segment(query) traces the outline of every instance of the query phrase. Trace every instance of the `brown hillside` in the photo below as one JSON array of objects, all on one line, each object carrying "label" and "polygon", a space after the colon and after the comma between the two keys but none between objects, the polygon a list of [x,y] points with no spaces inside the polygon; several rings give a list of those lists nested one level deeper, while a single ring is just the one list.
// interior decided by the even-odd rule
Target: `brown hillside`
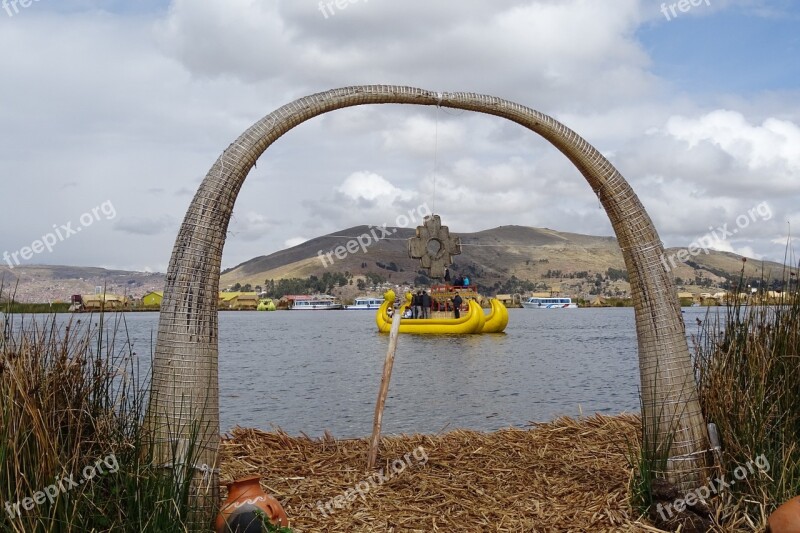
[{"label": "brown hillside", "polygon": [[[603,274],[602,294],[627,296],[630,289],[626,281],[604,281],[609,268],[624,270],[623,259],[615,238],[559,232],[551,229],[516,226],[503,226],[478,232],[459,234],[464,245],[463,254],[455,257],[454,273],[466,273],[480,284],[484,293],[493,294],[499,286],[513,277],[535,283],[540,291],[557,290],[565,294],[586,297],[591,290],[596,290],[596,274]],[[418,276],[419,262],[408,258],[406,240],[415,234],[413,229],[390,228],[391,236],[369,246],[366,253],[358,252],[324,265],[317,252],[328,252],[358,236],[371,234],[373,227],[358,226],[307,241],[298,246],[255,258],[222,273],[221,287],[229,287],[236,283],[260,285],[267,279],[304,278],[329,272],[350,272],[357,277],[370,273],[379,274],[393,283],[411,283]],[[16,301],[27,302],[68,301],[71,294],[90,294],[98,287],[105,287],[108,292],[140,297],[148,291],[163,290],[163,274],[121,271],[90,267],[29,265],[12,269],[0,264],[0,282],[7,298],[13,291]],[[711,287],[725,279],[738,279],[743,264],[741,256],[725,252],[711,252],[698,254],[685,264],[676,262],[673,272],[687,289],[696,293],[714,290],[687,285],[698,277],[710,280]],[[747,279],[767,278],[782,278],[782,264],[749,259],[745,264]],[[666,251],[667,258],[680,250],[673,248]]]},{"label": "brown hillside", "polygon": [[[598,272],[605,276],[609,269],[624,270],[624,261],[615,237],[585,235],[561,232],[549,229],[518,226],[503,226],[474,233],[460,233],[464,252],[454,258],[453,273],[465,273],[486,288],[506,281],[512,277],[540,284],[540,290],[555,290],[576,295],[589,290]],[[406,240],[414,235],[414,229],[390,228],[391,236],[370,244],[365,252],[360,249],[341,258],[329,253],[361,236],[365,240],[375,241],[371,234],[382,234],[368,226],[358,226],[316,238],[294,247],[265,256],[257,257],[222,273],[221,288],[237,283],[259,285],[270,279],[319,277],[326,272],[349,272],[357,276],[370,272],[380,274],[393,283],[413,283],[420,270],[419,262],[408,257]],[[684,264],[677,261],[672,273],[684,283],[692,283],[697,277],[711,280],[712,287],[727,278],[737,280],[742,267],[742,257],[732,253],[711,251],[692,257]],[[751,260],[745,263],[747,277],[760,278],[762,268],[773,277],[781,277],[782,264]],[[605,285],[604,290],[610,294],[629,294],[629,286],[625,281]],[[575,273],[587,272],[591,279],[575,279]],[[673,248],[666,251],[667,258],[680,250]]]}]

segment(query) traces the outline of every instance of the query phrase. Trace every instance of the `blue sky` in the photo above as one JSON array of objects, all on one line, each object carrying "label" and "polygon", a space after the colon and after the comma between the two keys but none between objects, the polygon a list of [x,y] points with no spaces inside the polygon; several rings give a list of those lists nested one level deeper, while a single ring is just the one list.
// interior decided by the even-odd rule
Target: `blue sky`
[{"label": "blue sky", "polygon": [[38,9],[66,13],[80,14],[89,11],[100,11],[125,16],[136,14],[144,14],[157,15],[168,10],[170,4],[169,0],[107,0],[103,1],[91,0],[32,0],[42,4],[34,6]]},{"label": "blue sky", "polygon": [[697,95],[730,93],[746,97],[769,91],[797,90],[800,80],[800,32],[796,31],[800,23],[800,5],[791,1],[768,2],[771,10],[740,6],[733,6],[726,10],[714,12],[704,4],[693,7],[691,11],[667,21],[665,16],[639,28],[637,35],[653,61],[653,73],[671,82],[677,90]]},{"label": "blue sky", "polygon": [[[24,262],[164,271],[183,215],[198,184],[223,149],[256,120],[289,101],[324,89],[357,84],[391,83],[445,91],[472,91],[508,98],[556,117],[603,151],[629,181],[647,209],[666,246],[683,246],[765,202],[771,213],[715,247],[759,258],[782,260],[789,228],[800,228],[800,96],[798,50],[800,7],[787,0],[708,0],[668,21],[653,0],[463,0],[455,10],[450,2],[370,0],[348,0],[343,8],[324,14],[316,0],[196,0],[115,2],[40,0],[9,17],[0,9],[1,72],[0,97],[0,190],[4,200],[0,216],[0,254],[18,252],[53,229],[111,201],[116,214]],[[492,117],[413,106],[373,106],[336,111],[290,131],[263,156],[242,189],[226,243],[223,268],[356,224],[381,224],[433,199],[433,167],[438,159],[436,210],[456,233],[514,224],[612,236],[609,221],[579,173],[551,146],[517,126]]]}]

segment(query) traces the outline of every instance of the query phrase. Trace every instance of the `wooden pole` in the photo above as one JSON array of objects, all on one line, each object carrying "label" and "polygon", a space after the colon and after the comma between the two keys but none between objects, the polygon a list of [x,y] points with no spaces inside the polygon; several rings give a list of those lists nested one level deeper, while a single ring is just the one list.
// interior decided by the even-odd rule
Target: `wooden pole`
[{"label": "wooden pole", "polygon": [[382,422],[382,418],[389,386],[397,344],[401,315],[400,308],[394,311],[392,326],[390,331],[389,344],[384,364],[383,372],[377,401],[375,410],[372,435],[370,443],[370,448],[367,467],[368,471],[374,469],[377,458]]}]

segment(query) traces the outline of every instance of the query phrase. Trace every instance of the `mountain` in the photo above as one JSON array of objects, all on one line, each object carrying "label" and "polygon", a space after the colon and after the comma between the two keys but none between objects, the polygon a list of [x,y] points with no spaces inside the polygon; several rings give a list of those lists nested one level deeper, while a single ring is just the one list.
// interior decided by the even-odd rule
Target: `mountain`
[{"label": "mountain", "polygon": [[[484,283],[489,284],[515,276],[522,279],[529,279],[549,270],[605,270],[609,267],[624,268],[620,251],[614,238],[588,236],[520,226],[503,226],[495,229],[461,235],[463,254],[454,257],[454,272],[471,274]],[[415,235],[414,229],[389,228],[390,236],[376,241],[374,235],[381,236],[381,232],[368,226],[357,226],[339,232],[313,239],[294,247],[265,256],[258,257],[222,272],[222,285],[241,283],[262,284],[265,279],[295,277],[321,276],[325,271],[338,272],[348,271],[356,275],[368,272],[377,272],[398,282],[413,281],[420,269],[419,260],[408,258],[407,240]],[[341,253],[338,257],[332,252],[340,246],[346,248],[350,241],[358,243],[358,238],[367,244],[364,252],[360,246],[355,253]]]},{"label": "mountain", "polygon": [[[462,241],[463,253],[454,257],[453,274],[466,274],[487,292],[494,290],[514,290],[507,282],[513,277],[530,283],[520,286],[520,290],[554,290],[574,295],[602,292],[611,295],[628,295],[629,291],[622,254],[616,238],[561,232],[549,229],[518,226],[503,226],[478,232],[458,234]],[[383,232],[371,226],[358,226],[313,239],[301,244],[266,256],[257,257],[223,272],[221,278],[221,288],[237,284],[263,285],[269,279],[321,277],[327,272],[348,272],[356,277],[376,273],[394,284],[424,282],[418,260],[407,257],[407,240],[415,235],[414,229],[388,228],[384,239]],[[738,280],[744,264],[746,277],[759,279],[763,268],[768,277],[781,277],[783,266],[779,263],[750,260],[744,263],[741,256],[732,253],[712,251],[700,252],[683,263],[679,261],[681,248],[671,248],[665,251],[664,263],[673,273],[679,286],[696,285],[708,287],[723,286],[725,282]]]},{"label": "mountain", "polygon": [[14,294],[16,301],[32,303],[68,302],[72,294],[93,294],[98,286],[105,289],[108,293],[123,295],[127,294],[139,297],[148,292],[164,290],[164,274],[111,270],[94,267],[60,266],[41,265],[19,266],[12,269],[0,264],[0,284],[3,288],[2,298]]},{"label": "mountain", "polygon": [[[587,297],[592,294],[628,296],[630,292],[621,251],[615,238],[562,232],[549,229],[517,226],[503,226],[478,232],[458,234],[463,243],[463,253],[454,257],[453,275],[466,274],[487,294],[539,291],[557,291],[567,295]],[[277,280],[349,272],[356,281],[369,275],[373,279],[382,278],[394,284],[429,282],[417,259],[408,258],[407,240],[415,235],[415,229],[391,228],[380,229],[370,226],[357,226],[307,241],[297,246],[252,259],[222,273],[220,288],[230,287],[238,283],[264,286],[266,280]],[[16,300],[23,302],[43,302],[68,301],[71,294],[89,294],[104,286],[109,293],[126,294],[136,297],[163,289],[165,275],[88,267],[33,265],[9,268],[0,264],[0,282],[5,296],[16,289]],[[747,279],[758,280],[764,275],[768,278],[780,278],[784,270],[781,264],[750,259],[743,263],[740,255],[724,252],[701,252],[684,263],[677,260],[680,249],[672,247],[665,252],[665,264],[672,270],[680,289],[695,292],[715,292],[704,287],[724,287],[726,282],[738,280],[743,266]],[[350,286],[334,289],[348,298],[362,291],[355,282]],[[675,268],[669,259],[674,256]]]}]

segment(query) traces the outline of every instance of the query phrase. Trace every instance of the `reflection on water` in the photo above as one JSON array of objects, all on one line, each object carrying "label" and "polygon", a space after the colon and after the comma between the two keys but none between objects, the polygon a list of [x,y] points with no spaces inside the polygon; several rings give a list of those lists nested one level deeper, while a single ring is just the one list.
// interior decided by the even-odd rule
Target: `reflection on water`
[{"label": "reflection on water", "polygon": [[[422,336],[404,335],[400,337],[384,419],[384,433],[434,432],[460,427],[489,430],[568,415],[638,411],[638,365],[633,310],[629,308],[609,308],[543,311],[512,309],[505,334],[457,336]],[[369,435],[389,335],[377,333],[372,311],[304,312],[220,312],[220,402],[222,431],[238,425],[268,429],[278,425],[293,435],[302,432],[316,437],[328,429],[339,438]],[[151,336],[154,342],[158,313],[133,313],[125,315],[127,326],[143,368],[149,367]],[[686,309],[687,332],[696,333],[695,317],[705,318],[705,308]]]}]

